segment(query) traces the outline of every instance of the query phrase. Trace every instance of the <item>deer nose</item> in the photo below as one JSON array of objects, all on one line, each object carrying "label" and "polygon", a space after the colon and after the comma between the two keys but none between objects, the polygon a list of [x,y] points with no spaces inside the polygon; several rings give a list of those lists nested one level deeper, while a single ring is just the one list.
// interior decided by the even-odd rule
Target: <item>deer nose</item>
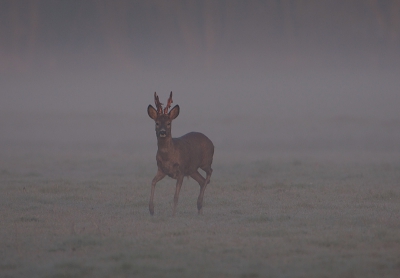
[{"label": "deer nose", "polygon": [[159,133],[160,137],[165,137],[166,135],[166,130],[162,129],[162,131],[161,129]]}]

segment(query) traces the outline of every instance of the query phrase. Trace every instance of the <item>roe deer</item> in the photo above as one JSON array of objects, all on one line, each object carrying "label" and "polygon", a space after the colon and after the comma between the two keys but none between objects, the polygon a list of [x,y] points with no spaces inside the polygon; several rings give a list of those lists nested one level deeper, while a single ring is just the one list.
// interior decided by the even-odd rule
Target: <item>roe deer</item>
[{"label": "roe deer", "polygon": [[[172,138],[171,131],[171,123],[179,114],[180,109],[178,105],[175,106],[168,112],[172,102],[172,91],[164,110],[156,93],[154,93],[154,99],[157,110],[151,105],[148,106],[148,114],[155,122],[155,127],[158,149],[156,158],[158,169],[157,173],[152,181],[149,208],[150,214],[154,215],[154,205],[153,201],[156,183],[162,179],[167,175],[177,180],[174,198],[173,215],[175,215],[180,190],[185,176],[191,177],[199,183],[200,187],[200,191],[197,202],[198,214],[202,213],[203,198],[206,187],[210,180],[211,175],[213,171],[211,167],[214,151],[214,146],[210,139],[203,134],[198,132],[191,132],[178,138]],[[206,172],[206,179],[198,171],[199,167]]]}]

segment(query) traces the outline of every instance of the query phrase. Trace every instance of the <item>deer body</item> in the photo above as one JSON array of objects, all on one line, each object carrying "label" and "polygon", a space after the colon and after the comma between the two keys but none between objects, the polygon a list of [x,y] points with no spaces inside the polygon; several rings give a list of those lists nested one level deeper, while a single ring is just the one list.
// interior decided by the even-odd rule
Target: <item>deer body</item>
[{"label": "deer body", "polygon": [[[157,173],[153,179],[151,189],[151,194],[149,204],[150,215],[154,215],[154,204],[153,202],[156,183],[162,179],[167,175],[172,178],[177,180],[174,198],[174,203],[173,214],[175,214],[180,191],[184,177],[189,176],[198,182],[200,186],[200,191],[197,202],[197,206],[199,214],[202,212],[202,208],[204,193],[207,185],[210,181],[212,170],[211,166],[213,158],[214,146],[210,139],[203,134],[198,132],[191,132],[178,138],[172,138],[171,131],[171,122],[179,115],[179,107],[177,104],[168,114],[168,109],[172,101],[172,91],[167,106],[163,113],[161,104],[158,99],[155,93],[155,101],[157,110],[149,104],[148,109],[148,114],[156,122],[156,132],[158,149],[156,157],[158,169]],[[199,168],[206,172],[206,179],[198,171]]]}]

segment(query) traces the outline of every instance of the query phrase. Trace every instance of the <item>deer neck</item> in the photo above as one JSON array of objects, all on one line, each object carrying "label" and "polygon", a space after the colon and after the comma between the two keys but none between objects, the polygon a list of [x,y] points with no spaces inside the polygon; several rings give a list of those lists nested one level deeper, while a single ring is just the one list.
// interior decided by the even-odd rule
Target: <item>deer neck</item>
[{"label": "deer neck", "polygon": [[159,138],[157,139],[158,143],[158,151],[161,152],[167,152],[171,149],[173,148],[173,141],[171,136],[170,136],[163,138]]}]

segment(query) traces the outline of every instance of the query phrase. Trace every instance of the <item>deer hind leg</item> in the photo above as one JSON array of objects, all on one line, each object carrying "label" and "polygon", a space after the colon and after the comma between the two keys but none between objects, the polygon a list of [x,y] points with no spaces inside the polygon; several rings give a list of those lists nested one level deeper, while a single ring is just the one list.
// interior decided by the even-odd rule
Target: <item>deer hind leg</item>
[{"label": "deer hind leg", "polygon": [[[204,182],[204,186],[202,188],[201,186],[198,202],[198,208],[199,214],[202,214],[202,210],[203,200],[204,194],[206,187],[210,182],[211,175],[213,171],[211,167],[207,167],[209,168],[202,169],[206,172],[206,178]],[[199,205],[200,202],[200,207]]]},{"label": "deer hind leg", "polygon": [[207,183],[205,184],[209,184],[210,182],[211,175],[213,171],[214,170],[210,167],[208,168],[203,169],[206,173],[206,181]]},{"label": "deer hind leg", "polygon": [[179,176],[177,179],[175,195],[174,196],[174,203],[173,212],[173,216],[175,216],[177,204],[178,204],[179,194],[183,181],[184,176]]},{"label": "deer hind leg", "polygon": [[155,187],[156,183],[165,177],[165,174],[159,169],[155,177],[153,178],[152,183],[151,190],[151,194],[149,204],[149,210],[151,215],[154,215],[154,207],[153,198],[154,200]]},{"label": "deer hind leg", "polygon": [[206,171],[207,176],[206,179],[197,171],[191,174],[190,176],[198,182],[200,186],[200,191],[197,202],[198,213],[201,214],[202,214],[202,210],[204,194],[207,184],[209,183],[212,171],[213,170],[209,171]]}]

